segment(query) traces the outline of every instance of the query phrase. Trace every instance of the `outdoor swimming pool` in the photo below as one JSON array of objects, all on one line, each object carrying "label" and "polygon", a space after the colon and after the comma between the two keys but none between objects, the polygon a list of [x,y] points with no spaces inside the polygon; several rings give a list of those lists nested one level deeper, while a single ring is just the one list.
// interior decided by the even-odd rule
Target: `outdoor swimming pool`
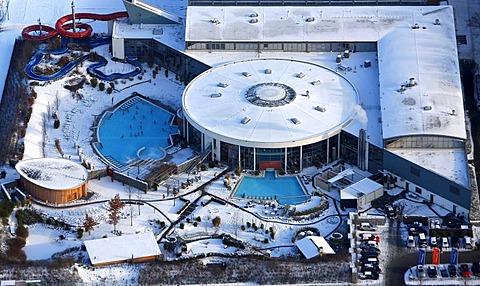
[{"label": "outdoor swimming pool", "polygon": [[266,171],[264,177],[249,177],[245,176],[238,187],[233,197],[243,198],[260,199],[277,199],[280,204],[298,204],[306,201],[308,198],[299,183],[296,177],[276,177],[274,171]]},{"label": "outdoor swimming pool", "polygon": [[151,159],[156,160],[163,159],[166,154],[165,149],[171,145],[170,135],[179,133],[177,127],[171,125],[174,115],[167,111],[138,96],[131,98],[116,108],[113,112],[106,112],[100,120],[97,132],[97,137],[99,142],[95,144],[97,149],[105,159],[109,161],[114,167],[121,168],[140,160]]}]

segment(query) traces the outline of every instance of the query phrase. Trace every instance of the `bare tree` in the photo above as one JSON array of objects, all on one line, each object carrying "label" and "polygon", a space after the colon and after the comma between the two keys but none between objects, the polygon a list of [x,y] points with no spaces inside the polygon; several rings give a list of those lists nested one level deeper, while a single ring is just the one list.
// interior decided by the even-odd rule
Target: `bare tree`
[{"label": "bare tree", "polygon": [[238,211],[235,211],[231,217],[230,223],[231,223],[234,229],[235,238],[236,237],[238,237],[238,230],[240,223],[240,216]]},{"label": "bare tree", "polygon": [[85,220],[83,224],[83,227],[88,234],[90,235],[91,232],[96,224],[96,223],[93,218],[86,214]]},{"label": "bare tree", "polygon": [[219,228],[221,222],[221,218],[218,216],[216,216],[212,221],[214,227]]},{"label": "bare tree", "polygon": [[52,117],[51,110],[52,112],[50,102],[48,102],[47,107],[47,117],[48,123]]},{"label": "bare tree", "polygon": [[479,28],[480,28],[480,12],[476,12],[468,21],[468,25],[472,27]]},{"label": "bare tree", "polygon": [[120,214],[122,209],[125,205],[120,199],[119,194],[116,194],[114,198],[111,199],[108,203],[108,209],[107,209],[109,213],[108,216],[109,220],[108,221],[109,224],[113,224],[114,228],[114,233],[116,230],[116,226],[120,220]]}]

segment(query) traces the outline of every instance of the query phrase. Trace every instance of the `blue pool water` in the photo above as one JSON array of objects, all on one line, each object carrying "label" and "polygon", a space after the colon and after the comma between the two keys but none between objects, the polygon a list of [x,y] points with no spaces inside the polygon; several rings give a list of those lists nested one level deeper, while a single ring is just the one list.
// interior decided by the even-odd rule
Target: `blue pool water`
[{"label": "blue pool water", "polygon": [[165,148],[171,145],[170,138],[170,134],[178,134],[178,128],[170,125],[173,115],[161,108],[139,97],[134,97],[120,106],[112,113],[105,113],[99,124],[98,137],[100,144],[96,144],[98,151],[115,166],[120,167],[129,165],[141,159],[162,159],[165,155]]},{"label": "blue pool water", "polygon": [[280,204],[298,204],[306,201],[308,198],[305,194],[296,177],[275,177],[275,172],[271,171],[266,171],[264,177],[244,177],[237,189],[234,196],[241,198],[268,199],[277,199]]}]

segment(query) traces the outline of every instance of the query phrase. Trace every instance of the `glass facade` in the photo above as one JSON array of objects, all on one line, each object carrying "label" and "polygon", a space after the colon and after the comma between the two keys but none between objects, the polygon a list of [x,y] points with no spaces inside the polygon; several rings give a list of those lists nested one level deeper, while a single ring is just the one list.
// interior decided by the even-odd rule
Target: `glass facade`
[{"label": "glass facade", "polygon": [[427,0],[189,0],[189,6],[332,6],[336,6],[375,5],[383,5],[387,6],[398,5],[427,5]]},{"label": "glass facade", "polygon": [[440,136],[411,136],[409,137],[403,137],[399,139],[395,139],[389,140],[385,143],[387,149],[392,148],[427,148],[431,149],[454,148],[458,148],[465,149],[464,143],[462,140]]},{"label": "glass facade", "polygon": [[341,132],[341,148],[340,155],[342,159],[349,163],[353,165],[357,165],[358,161],[358,139],[357,137],[346,132]]}]

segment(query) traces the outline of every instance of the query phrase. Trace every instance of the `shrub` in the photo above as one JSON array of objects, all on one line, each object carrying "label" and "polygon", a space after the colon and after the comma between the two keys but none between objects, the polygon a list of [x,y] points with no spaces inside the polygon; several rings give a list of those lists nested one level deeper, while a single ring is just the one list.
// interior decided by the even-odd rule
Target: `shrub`
[{"label": "shrub", "polygon": [[213,168],[217,166],[216,165],[215,161],[209,161],[209,165],[208,166],[209,168]]},{"label": "shrub", "polygon": [[263,222],[260,226],[261,229],[264,229],[264,225]]},{"label": "shrub", "polygon": [[77,238],[80,239],[83,237],[84,230],[82,229],[84,228],[77,228]]},{"label": "shrub", "polygon": [[107,91],[107,94],[111,94],[113,91],[112,87],[108,87],[106,91]]},{"label": "shrub", "polygon": [[165,227],[165,221],[161,221],[160,220],[159,225],[161,228]]},{"label": "shrub", "polygon": [[99,85],[99,89],[100,91],[104,91],[105,89],[105,83],[104,82],[100,82]]},{"label": "shrub", "polygon": [[251,227],[251,223],[249,222],[246,223],[247,228],[250,228]]},{"label": "shrub", "polygon": [[221,218],[218,216],[216,216],[212,221],[213,226],[218,228],[220,226],[221,222]]},{"label": "shrub", "polygon": [[179,224],[179,228],[182,229],[184,229],[184,225],[185,226],[183,222]]},{"label": "shrub", "polygon": [[140,80],[144,79],[143,78],[143,76],[142,75],[138,75],[137,79],[138,78]]},{"label": "shrub", "polygon": [[17,219],[19,227],[20,226],[25,225],[29,225],[37,223],[42,223],[43,219],[41,215],[34,211],[29,209],[21,209],[17,211],[15,215]]},{"label": "shrub", "polygon": [[256,169],[258,170],[255,170],[255,176],[259,176],[260,174],[260,170]]},{"label": "shrub", "polygon": [[202,217],[198,216],[194,219],[198,222],[201,222],[201,218]]},{"label": "shrub", "polygon": [[275,231],[272,229],[270,232],[270,236],[272,240],[275,238]]},{"label": "shrub", "polygon": [[194,221],[193,224],[194,227],[197,227],[198,226],[198,222],[196,221]]},{"label": "shrub", "polygon": [[165,77],[169,78],[168,77],[168,73],[169,74],[167,69],[165,69]]},{"label": "shrub", "polygon": [[258,230],[258,226],[254,225],[253,224],[253,228],[256,232]]},{"label": "shrub", "polygon": [[239,176],[241,175],[241,170],[239,166],[237,166],[235,172],[236,175]]},{"label": "shrub", "polygon": [[246,228],[245,225],[242,225],[241,228],[244,232]]},{"label": "shrub", "polygon": [[98,83],[98,79],[96,78],[92,78],[90,82],[91,85],[94,89],[96,87]]},{"label": "shrub", "polygon": [[187,223],[191,223],[191,219],[189,218],[187,218],[186,221]]},{"label": "shrub", "polygon": [[7,241],[7,245],[8,245],[10,249],[20,249],[24,247],[26,243],[26,242],[25,238],[21,237],[15,237],[8,240]]},{"label": "shrub", "polygon": [[6,200],[0,202],[0,217],[4,218],[8,218],[11,214],[14,208],[14,203]]},{"label": "shrub", "polygon": [[285,175],[285,169],[284,171],[283,169],[279,171],[278,174],[281,175]]},{"label": "shrub", "polygon": [[19,225],[16,229],[15,234],[19,237],[25,238],[26,239],[28,237],[29,233],[28,229],[24,226],[23,225]]},{"label": "shrub", "polygon": [[54,129],[58,129],[60,126],[60,120],[56,119],[55,118],[54,125]]},{"label": "shrub", "polygon": [[268,243],[268,238],[264,238],[264,239],[263,243],[266,244]]},{"label": "shrub", "polygon": [[206,171],[207,169],[206,165],[202,164],[200,168],[202,172],[203,171]]}]

